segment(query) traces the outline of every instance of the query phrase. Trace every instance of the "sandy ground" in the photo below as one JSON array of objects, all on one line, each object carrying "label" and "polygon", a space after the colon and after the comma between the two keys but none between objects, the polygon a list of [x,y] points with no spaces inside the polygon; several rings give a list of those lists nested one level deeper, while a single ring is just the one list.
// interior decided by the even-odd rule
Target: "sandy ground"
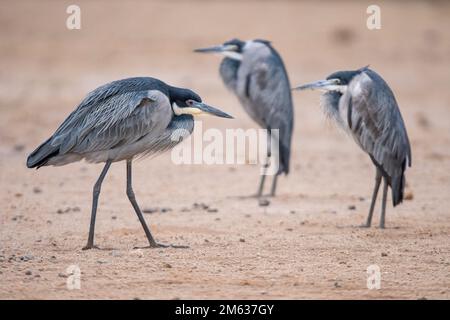
[{"label": "sandy ground", "polygon": [[[82,30],[70,31],[65,28],[67,2],[45,1],[2,1],[0,8],[0,299],[118,298],[123,299],[225,298],[360,299],[448,299],[450,295],[450,90],[450,4],[443,2],[381,2],[382,30],[370,31],[365,27],[367,2],[286,2],[198,1],[194,2],[158,1],[77,2],[82,9]],[[170,154],[137,162],[135,166],[135,191],[142,208],[169,208],[145,216],[156,238],[161,242],[190,245],[190,249],[132,249],[146,244],[144,233],[125,195],[125,164],[114,164],[103,186],[97,220],[96,243],[107,250],[81,251],[87,239],[92,187],[102,167],[79,162],[60,168],[47,167],[36,171],[25,168],[26,155],[51,134],[88,91],[108,81],[136,75],[154,76],[176,85],[189,87],[200,93],[205,101],[218,106],[237,117],[234,121],[212,118],[204,119],[203,128],[250,128],[255,127],[232,95],[225,90],[218,76],[219,57],[195,55],[192,48],[219,43],[237,36],[244,39],[259,38],[271,39],[284,58],[293,85],[319,79],[336,70],[352,69],[369,64],[385,78],[394,90],[406,123],[413,149],[413,166],[407,173],[409,199],[395,209],[388,205],[387,230],[355,228],[363,222],[368,210],[374,175],[370,160],[353,142],[326,121],[318,106],[318,93],[295,93],[295,125],[291,174],[280,179],[278,196],[266,207],[259,207],[256,200],[237,197],[253,193],[257,187],[258,167],[249,165],[214,166],[200,165],[177,166],[171,163]],[[374,263],[381,269],[381,290],[368,290],[366,268]],[[66,269],[75,264],[81,269],[81,290],[68,290]],[[203,203],[216,210],[204,210],[193,203]],[[373,223],[378,225],[379,205]]]}]

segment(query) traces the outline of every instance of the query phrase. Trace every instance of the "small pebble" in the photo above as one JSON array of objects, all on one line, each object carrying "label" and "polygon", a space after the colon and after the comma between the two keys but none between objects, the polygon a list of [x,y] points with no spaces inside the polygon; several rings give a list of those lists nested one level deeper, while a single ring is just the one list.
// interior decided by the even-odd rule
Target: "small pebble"
[{"label": "small pebble", "polygon": [[350,210],[356,210],[356,206],[354,205],[349,205],[348,208]]},{"label": "small pebble", "polygon": [[25,275],[32,275],[32,272],[28,270],[28,271],[25,272]]},{"label": "small pebble", "polygon": [[141,211],[143,211],[143,213],[151,214],[157,212],[158,212],[158,208],[145,208]]},{"label": "small pebble", "polygon": [[208,210],[207,208],[207,212],[211,213],[215,213],[218,212],[218,209],[213,208],[209,208]]},{"label": "small pebble", "polygon": [[173,268],[171,267],[173,266],[168,263],[164,263],[163,267],[164,266],[166,268]]},{"label": "small pebble", "polygon": [[34,187],[33,190],[34,193],[37,194],[42,193],[42,189],[38,187]]},{"label": "small pebble", "polygon": [[19,152],[23,151],[25,149],[25,145],[21,144],[18,144],[14,145],[14,151]]},{"label": "small pebble", "polygon": [[384,257],[388,256],[388,254],[384,252],[383,253],[382,251],[381,256]]},{"label": "small pebble", "polygon": [[270,201],[267,199],[266,199],[262,198],[264,199],[259,199],[259,206],[264,207],[264,206],[268,206],[270,205]]},{"label": "small pebble", "polygon": [[239,241],[241,242],[245,242],[245,239],[244,238],[240,238]]},{"label": "small pebble", "polygon": [[195,209],[199,209],[206,210],[209,208],[209,205],[207,205],[204,203],[194,203],[193,206]]},{"label": "small pebble", "polygon": [[412,192],[410,191],[411,192],[406,192],[404,196],[404,200],[413,200],[414,196]]},{"label": "small pebble", "polygon": [[31,255],[25,255],[18,258],[20,259],[20,260],[25,262],[31,260],[35,258]]}]

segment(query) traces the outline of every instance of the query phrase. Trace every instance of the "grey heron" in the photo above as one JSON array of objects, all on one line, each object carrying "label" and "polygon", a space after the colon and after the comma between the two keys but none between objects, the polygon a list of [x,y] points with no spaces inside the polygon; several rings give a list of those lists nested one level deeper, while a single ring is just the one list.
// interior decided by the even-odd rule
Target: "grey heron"
[{"label": "grey heron", "polygon": [[161,247],[153,237],[138,206],[132,186],[132,159],[137,156],[154,155],[171,149],[192,132],[194,128],[193,116],[204,113],[226,118],[232,118],[231,116],[202,102],[200,96],[190,90],[171,86],[157,79],[148,77],[137,77],[110,82],[90,92],[58,128],[55,133],[28,156],[27,168],[37,168],[50,165],[59,166],[84,159],[92,163],[106,163],[93,189],[93,199],[89,234],[87,244],[84,249],[94,248],[94,231],[98,200],[102,183],[112,163],[126,160],[127,195],[146,234],[150,247]]},{"label": "grey heron", "polygon": [[[226,87],[236,95],[246,112],[261,127],[268,130],[268,139],[265,169],[272,154],[275,151],[279,157],[278,169],[273,179],[270,195],[275,196],[278,175],[283,173],[288,174],[291,149],[291,139],[293,128],[293,104],[288,76],[283,62],[280,56],[269,41],[256,39],[257,40],[242,41],[238,39],[233,39],[221,45],[193,50],[200,53],[219,53],[225,56],[220,66],[220,75]],[[263,171],[257,193],[258,198],[262,195],[267,171]],[[278,139],[279,150],[270,150],[271,139]],[[279,130],[276,136],[272,130]]]},{"label": "grey heron", "polygon": [[379,224],[380,228],[384,228],[388,187],[392,190],[392,201],[394,207],[402,202],[404,194],[406,165],[411,166],[411,148],[404,122],[392,90],[379,74],[367,67],[352,71],[338,71],[328,76],[326,80],[322,80],[294,88],[298,90],[311,89],[318,89],[324,91],[321,97],[321,103],[326,113],[344,129],[369,156],[376,168],[375,184],[368,216],[366,222],[362,227],[370,227],[381,180],[384,180],[383,189],[381,215]]}]

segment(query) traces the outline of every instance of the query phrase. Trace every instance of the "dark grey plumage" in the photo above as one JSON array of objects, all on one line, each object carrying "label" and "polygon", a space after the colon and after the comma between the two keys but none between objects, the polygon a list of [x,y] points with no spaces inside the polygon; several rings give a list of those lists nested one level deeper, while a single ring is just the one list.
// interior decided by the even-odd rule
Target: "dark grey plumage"
[{"label": "dark grey plumage", "polygon": [[[162,135],[170,138],[172,130],[176,130],[178,126],[182,127],[193,128],[193,116],[186,116],[179,119],[169,127],[172,120],[172,113],[170,97],[170,90],[176,91],[184,89],[172,88],[161,81],[153,78],[139,77],[111,82],[96,89],[89,94],[59,127],[53,135],[30,155],[27,162],[28,167],[39,167],[45,165],[62,165],[85,158],[91,162],[104,162],[108,159],[116,161],[124,160],[130,156],[129,152],[137,152],[133,155],[149,152],[158,152],[152,148],[158,140],[158,147],[164,150],[163,142],[172,145],[171,139],[161,139]],[[139,148],[139,142],[145,137],[145,143]],[[130,150],[130,144],[141,150]],[[194,96],[201,101],[200,97]]]},{"label": "dark grey plumage", "polygon": [[[403,201],[404,195],[406,166],[411,166],[411,148],[403,119],[392,91],[384,80],[375,72],[367,67],[352,71],[342,71],[331,74],[324,80],[298,87],[298,89],[321,89],[326,91],[322,96],[321,103],[328,115],[332,118],[347,132],[351,135],[356,142],[370,157],[377,169],[375,189],[373,194],[371,207],[366,225],[370,227],[375,202],[381,178],[385,181],[385,190],[390,186],[392,191],[392,199],[394,207]],[[384,227],[386,193],[384,190],[382,215],[379,226]]]},{"label": "dark grey plumage", "polygon": [[222,117],[232,118],[219,110],[204,104],[199,96],[191,90],[170,86],[157,79],[146,77],[137,77],[111,82],[96,89],[88,95],[58,128],[54,134],[29,155],[26,163],[29,168],[51,165],[63,165],[83,159],[93,163],[106,162],[105,167],[94,188],[94,193],[89,238],[86,249],[94,248],[93,239],[97,203],[102,182],[112,162],[127,160],[127,194],[145,231],[151,247],[159,246],[153,239],[135,199],[131,184],[131,173],[132,159],[136,157],[152,155],[166,151],[172,148],[193,132],[194,125],[193,114],[207,113]]},{"label": "dark grey plumage", "polygon": [[[282,173],[289,174],[291,141],[293,128],[293,106],[289,80],[284,64],[280,56],[268,41],[262,40],[243,41],[236,39],[224,43],[222,46],[195,50],[199,52],[222,52],[225,56],[220,66],[220,74],[225,86],[235,94],[250,117],[261,127],[270,130],[279,129],[279,169],[274,179],[271,194],[274,196],[277,176]],[[258,194],[261,195],[264,181],[264,177],[262,177]]]}]

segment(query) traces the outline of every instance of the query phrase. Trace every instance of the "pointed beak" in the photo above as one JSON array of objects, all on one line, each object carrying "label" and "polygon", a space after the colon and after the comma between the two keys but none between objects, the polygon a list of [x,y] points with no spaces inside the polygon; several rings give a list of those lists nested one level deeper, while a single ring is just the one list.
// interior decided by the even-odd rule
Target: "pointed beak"
[{"label": "pointed beak", "polygon": [[203,53],[221,53],[229,51],[236,51],[237,49],[238,48],[234,45],[217,45],[219,46],[215,46],[204,48],[195,49],[194,52]]},{"label": "pointed beak", "polygon": [[219,117],[232,119],[234,118],[230,115],[216,108],[200,102],[194,101],[192,101],[192,107],[197,109],[201,111],[200,113],[205,113]]},{"label": "pointed beak", "polygon": [[303,85],[294,88],[291,90],[304,90],[308,89],[315,90],[317,89],[327,91],[335,90],[342,86],[339,85],[340,81],[339,79],[330,79],[328,80],[321,80]]}]

